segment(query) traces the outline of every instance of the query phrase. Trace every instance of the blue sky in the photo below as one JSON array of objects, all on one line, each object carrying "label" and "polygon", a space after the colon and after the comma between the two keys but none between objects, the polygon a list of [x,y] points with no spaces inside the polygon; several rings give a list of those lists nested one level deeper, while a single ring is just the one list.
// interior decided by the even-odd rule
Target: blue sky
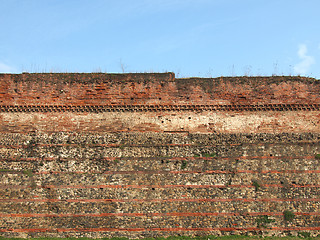
[{"label": "blue sky", "polygon": [[1,24],[0,39],[0,72],[101,72],[159,72],[174,71],[178,77],[210,77],[244,75],[300,75],[320,78],[320,22],[319,18],[320,0],[315,0],[0,0],[0,20]]}]

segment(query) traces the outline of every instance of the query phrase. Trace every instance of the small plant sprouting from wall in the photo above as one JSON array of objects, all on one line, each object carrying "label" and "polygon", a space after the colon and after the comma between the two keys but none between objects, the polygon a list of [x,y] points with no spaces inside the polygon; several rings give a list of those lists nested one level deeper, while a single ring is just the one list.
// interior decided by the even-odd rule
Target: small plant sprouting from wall
[{"label": "small plant sprouting from wall", "polygon": [[285,210],[283,213],[284,219],[285,221],[289,221],[289,222],[293,221],[293,220],[295,216],[293,212],[289,210]]},{"label": "small plant sprouting from wall", "polygon": [[269,216],[265,215],[261,216],[259,216],[256,220],[257,226],[260,228],[267,228],[267,224],[275,222],[275,220],[274,219],[270,219]]},{"label": "small plant sprouting from wall", "polygon": [[315,157],[316,159],[320,159],[320,154],[316,154]]},{"label": "small plant sprouting from wall", "polygon": [[181,163],[181,169],[185,169],[187,166],[187,161],[185,160],[184,159]]},{"label": "small plant sprouting from wall", "polygon": [[201,155],[204,157],[208,157],[206,158],[212,157],[216,157],[216,154],[214,153],[205,153]]},{"label": "small plant sprouting from wall", "polygon": [[261,186],[257,180],[252,180],[252,184],[254,187],[256,192],[257,191],[259,190]]}]

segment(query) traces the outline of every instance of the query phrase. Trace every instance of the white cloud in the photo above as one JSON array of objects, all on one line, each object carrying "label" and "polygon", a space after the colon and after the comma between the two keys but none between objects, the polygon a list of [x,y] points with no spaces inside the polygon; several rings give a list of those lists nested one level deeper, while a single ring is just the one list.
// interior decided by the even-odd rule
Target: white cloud
[{"label": "white cloud", "polygon": [[15,68],[12,67],[8,65],[1,62],[0,63],[0,73],[10,73],[15,72]]},{"label": "white cloud", "polygon": [[314,57],[310,56],[307,55],[307,46],[304,44],[300,44],[299,47],[297,54],[301,60],[299,63],[294,66],[294,70],[296,74],[300,74],[302,75],[306,74],[311,66],[311,65],[315,63],[315,61]]}]

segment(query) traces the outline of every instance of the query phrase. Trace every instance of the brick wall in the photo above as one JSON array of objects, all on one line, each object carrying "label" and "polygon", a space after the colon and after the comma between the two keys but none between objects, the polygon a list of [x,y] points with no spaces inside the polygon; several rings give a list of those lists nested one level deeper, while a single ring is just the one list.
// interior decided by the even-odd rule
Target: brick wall
[{"label": "brick wall", "polygon": [[0,74],[0,93],[1,105],[100,105],[117,104],[126,105],[141,104],[182,105],[186,104],[190,105],[208,104],[206,105],[219,104],[320,104],[320,85],[318,81],[310,78],[296,77],[236,77],[230,78],[226,77],[211,79],[196,78],[182,79],[175,79],[174,73],[152,74],[63,74],[26,74]]},{"label": "brick wall", "polygon": [[8,237],[74,236],[101,237],[124,236],[132,238],[176,235],[239,234],[272,235],[296,235],[306,232],[312,236],[319,235],[320,200],[319,189],[320,168],[318,155],[320,151],[319,110],[319,83],[314,79],[293,77],[193,79],[175,79],[173,73],[163,74],[39,74],[1,75],[0,105],[0,235]]}]

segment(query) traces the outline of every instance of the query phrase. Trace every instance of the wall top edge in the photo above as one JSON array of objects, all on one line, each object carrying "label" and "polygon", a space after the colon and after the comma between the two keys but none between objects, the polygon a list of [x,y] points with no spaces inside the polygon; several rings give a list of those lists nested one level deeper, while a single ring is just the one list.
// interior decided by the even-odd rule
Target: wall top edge
[{"label": "wall top edge", "polygon": [[123,83],[130,82],[148,82],[163,81],[167,82],[174,81],[175,77],[174,73],[169,72],[167,73],[105,73],[32,73],[10,74],[0,74],[0,80],[7,80],[15,82],[20,82],[43,83],[52,83],[56,84],[67,83],[77,83],[86,84],[106,82],[119,82]]},{"label": "wall top edge", "polygon": [[251,83],[264,81],[271,82],[294,81],[309,82],[313,82],[318,83],[319,79],[314,78],[310,77],[298,76],[225,76],[210,78],[195,77],[181,78],[176,78],[175,73],[171,72],[159,73],[101,73],[97,72],[89,73],[75,73],[77,72],[69,73],[32,73],[24,72],[19,74],[5,73],[0,73],[0,79],[4,79],[9,78],[15,81],[40,81],[44,82],[49,81],[87,82],[108,80],[109,81],[122,81],[126,82],[135,81],[157,81],[200,82],[213,81],[217,82],[222,81],[229,81],[237,83]]}]

